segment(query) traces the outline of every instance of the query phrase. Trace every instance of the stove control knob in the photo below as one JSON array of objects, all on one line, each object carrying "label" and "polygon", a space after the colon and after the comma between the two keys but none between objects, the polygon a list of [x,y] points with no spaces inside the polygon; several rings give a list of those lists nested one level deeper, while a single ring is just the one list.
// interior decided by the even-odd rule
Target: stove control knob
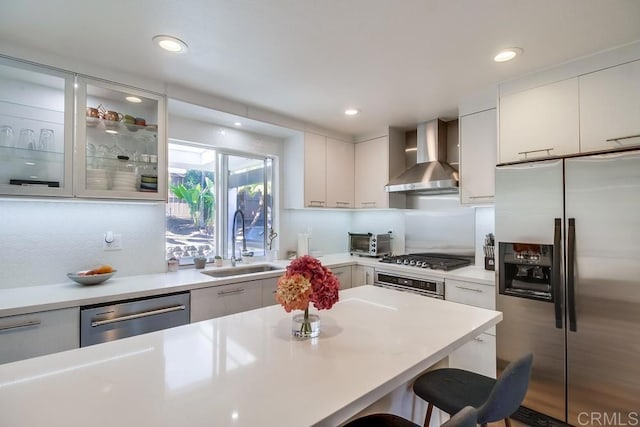
[{"label": "stove control knob", "polygon": [[403,263],[401,259],[397,259],[396,262],[398,264],[402,264]]},{"label": "stove control knob", "polygon": [[405,265],[409,265],[409,260],[404,260],[403,264]]},{"label": "stove control knob", "polygon": [[409,263],[409,265],[414,266],[416,265],[416,261],[415,260],[411,260]]}]

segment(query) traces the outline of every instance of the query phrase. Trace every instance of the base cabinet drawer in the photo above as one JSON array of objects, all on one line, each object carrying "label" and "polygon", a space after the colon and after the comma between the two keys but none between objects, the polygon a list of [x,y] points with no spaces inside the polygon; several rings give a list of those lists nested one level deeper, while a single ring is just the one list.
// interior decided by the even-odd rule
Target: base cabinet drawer
[{"label": "base cabinet drawer", "polygon": [[251,281],[219,286],[192,290],[191,293],[191,322],[197,322],[262,307],[262,280]]},{"label": "base cabinet drawer", "polygon": [[79,307],[56,310],[0,318],[0,363],[7,363],[15,361],[72,349],[79,348]]},{"label": "base cabinet drawer", "polygon": [[495,310],[495,302],[496,298],[495,293],[495,286],[486,285],[472,282],[461,281],[452,279],[445,279],[445,290],[446,300],[464,304],[488,309]]},{"label": "base cabinet drawer", "polygon": [[467,370],[481,374],[492,378],[496,378],[496,343],[495,336],[484,333],[476,337],[472,340],[456,350],[449,355],[449,367]]}]

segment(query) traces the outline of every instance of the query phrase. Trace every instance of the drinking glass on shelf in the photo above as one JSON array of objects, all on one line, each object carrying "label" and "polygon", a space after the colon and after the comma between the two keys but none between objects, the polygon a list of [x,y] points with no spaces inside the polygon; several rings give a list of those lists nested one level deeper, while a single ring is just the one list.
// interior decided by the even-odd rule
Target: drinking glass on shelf
[{"label": "drinking glass on shelf", "polygon": [[35,150],[36,146],[34,132],[32,129],[23,128],[20,132],[18,143],[18,147],[23,149],[30,150]]},{"label": "drinking glass on shelf", "polygon": [[55,147],[54,131],[51,129],[41,129],[38,144],[37,149],[41,151],[54,151]]},{"label": "drinking glass on shelf", "polygon": [[14,132],[12,127],[7,125],[4,125],[0,127],[0,146],[11,147],[13,147],[13,142]]}]

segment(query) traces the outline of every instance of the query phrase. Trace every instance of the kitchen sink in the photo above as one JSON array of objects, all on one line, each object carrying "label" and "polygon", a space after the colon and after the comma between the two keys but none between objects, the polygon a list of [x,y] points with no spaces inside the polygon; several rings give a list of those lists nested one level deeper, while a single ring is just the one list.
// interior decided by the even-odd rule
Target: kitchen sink
[{"label": "kitchen sink", "polygon": [[214,270],[202,271],[202,273],[216,278],[243,275],[271,271],[279,271],[284,270],[283,268],[270,265],[253,265],[249,266],[243,266],[224,268],[226,269]]}]

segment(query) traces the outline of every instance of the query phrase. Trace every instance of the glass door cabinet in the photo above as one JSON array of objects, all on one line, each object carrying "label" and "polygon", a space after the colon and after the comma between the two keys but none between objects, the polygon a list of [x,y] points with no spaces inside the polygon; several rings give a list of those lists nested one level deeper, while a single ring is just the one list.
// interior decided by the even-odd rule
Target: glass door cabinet
[{"label": "glass door cabinet", "polygon": [[75,175],[76,195],[82,197],[161,200],[166,200],[166,167],[162,166],[166,164],[165,124],[166,120],[166,98],[161,95],[78,76],[76,121],[77,125],[76,142],[77,165]]},{"label": "glass door cabinet", "polygon": [[0,57],[0,194],[11,195],[54,196],[72,196],[73,108],[74,75],[43,67],[36,66]]}]

